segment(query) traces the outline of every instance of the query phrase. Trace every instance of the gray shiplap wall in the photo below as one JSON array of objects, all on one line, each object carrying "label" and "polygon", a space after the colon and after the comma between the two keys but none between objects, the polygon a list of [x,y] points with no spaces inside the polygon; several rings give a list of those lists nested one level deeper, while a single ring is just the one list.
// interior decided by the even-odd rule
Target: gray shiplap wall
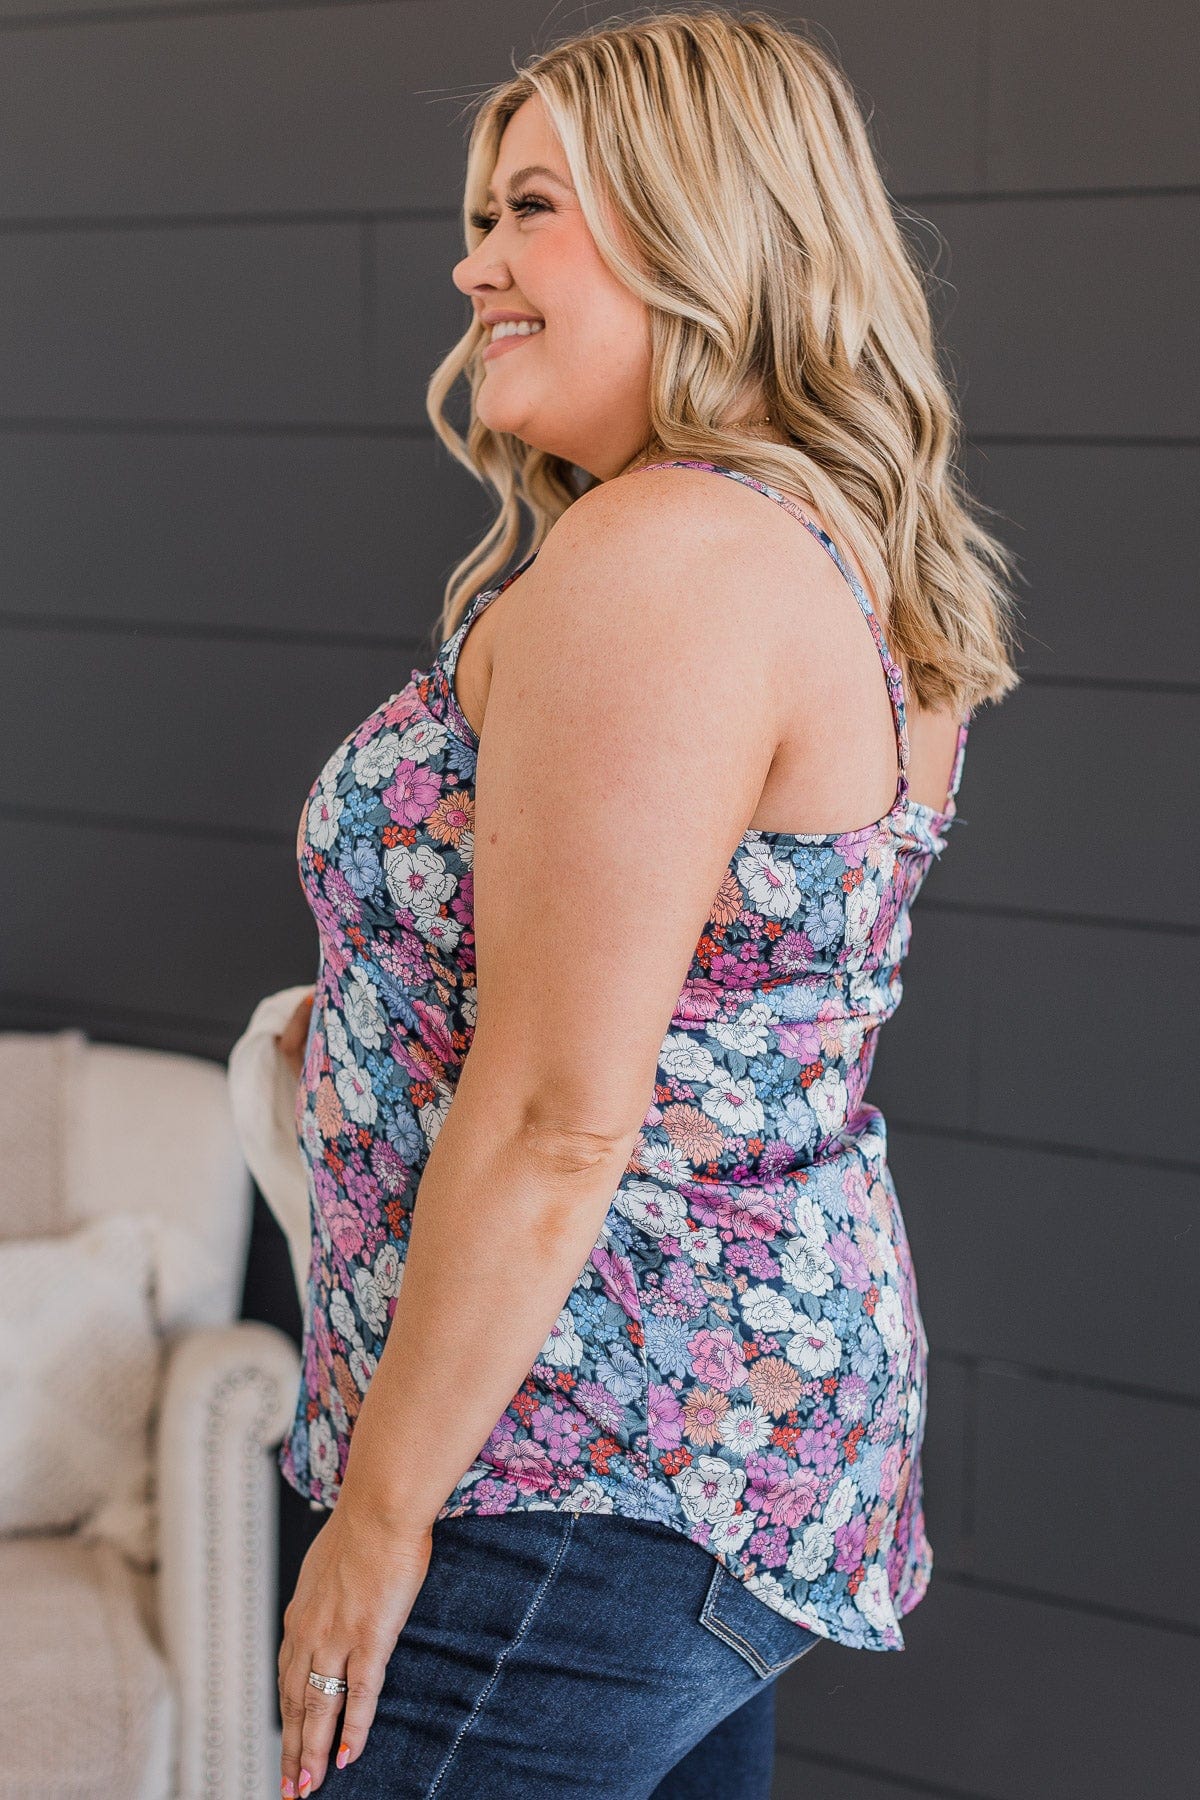
[{"label": "gray shiplap wall", "polygon": [[[1151,0],[1136,11],[1080,0],[837,0],[814,12],[865,99],[891,191],[939,232],[937,314],[969,434],[969,475],[1023,561],[1024,688],[976,721],[952,844],[918,904],[904,1006],[884,1037],[877,1070],[934,1353],[927,1483],[938,1574],[897,1658],[825,1649],[780,1686],[777,1800],[895,1800],[914,1793],[972,1800],[1180,1800],[1196,1791],[1200,1602],[1189,1530],[1200,1473],[1200,1359],[1194,1298],[1200,1271],[1193,1049],[1200,891],[1188,818],[1200,702],[1195,587],[1200,406],[1191,328],[1199,303],[1200,155],[1188,0]],[[95,1036],[224,1056],[260,993],[312,976],[316,945],[292,860],[300,801],[332,744],[427,656],[442,578],[487,519],[484,498],[429,437],[423,383],[466,315],[451,281],[467,102],[527,51],[608,11],[550,0],[390,0],[390,4],[34,5],[0,0],[0,513],[4,527],[0,1025],[81,1025]],[[289,1317],[287,1260],[260,1218],[253,1305]]]}]

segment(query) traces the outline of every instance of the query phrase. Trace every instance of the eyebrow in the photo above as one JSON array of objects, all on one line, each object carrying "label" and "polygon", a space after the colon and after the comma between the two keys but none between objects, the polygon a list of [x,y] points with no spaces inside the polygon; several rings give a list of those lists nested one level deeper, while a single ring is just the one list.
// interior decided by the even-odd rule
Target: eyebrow
[{"label": "eyebrow", "polygon": [[[547,178],[570,192],[570,184],[546,165],[528,165],[514,172],[509,178],[508,192],[530,177],[537,176]],[[493,189],[489,186],[486,192],[487,199],[494,199]]]}]

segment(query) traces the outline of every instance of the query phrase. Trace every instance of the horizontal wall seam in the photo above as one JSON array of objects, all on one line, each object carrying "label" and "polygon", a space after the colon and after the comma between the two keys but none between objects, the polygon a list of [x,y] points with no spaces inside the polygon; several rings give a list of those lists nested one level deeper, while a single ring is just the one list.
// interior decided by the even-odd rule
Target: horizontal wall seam
[{"label": "horizontal wall seam", "polygon": [[1187,1159],[1162,1157],[1066,1142],[990,1132],[975,1127],[960,1127],[902,1118],[893,1115],[888,1118],[889,1131],[950,1141],[1052,1155],[1061,1155],[1118,1166],[1153,1169],[1179,1173],[1200,1175],[1200,1162]]}]

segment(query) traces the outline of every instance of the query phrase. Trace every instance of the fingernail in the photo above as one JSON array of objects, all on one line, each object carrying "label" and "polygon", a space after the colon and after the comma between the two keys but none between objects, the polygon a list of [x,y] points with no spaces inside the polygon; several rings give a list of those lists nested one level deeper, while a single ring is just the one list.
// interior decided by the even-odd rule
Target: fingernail
[{"label": "fingernail", "polygon": [[300,1774],[299,1783],[299,1794],[302,1800],[307,1796],[311,1789],[312,1782],[312,1778],[310,1774],[307,1770],[302,1769]]},{"label": "fingernail", "polygon": [[344,1769],[349,1758],[349,1747],[346,1743],[342,1743],[339,1747],[336,1759],[336,1766],[340,1769]]},{"label": "fingernail", "polygon": [[281,1794],[282,1800],[296,1800],[296,1791],[295,1786],[290,1778],[284,1777],[281,1781]]}]

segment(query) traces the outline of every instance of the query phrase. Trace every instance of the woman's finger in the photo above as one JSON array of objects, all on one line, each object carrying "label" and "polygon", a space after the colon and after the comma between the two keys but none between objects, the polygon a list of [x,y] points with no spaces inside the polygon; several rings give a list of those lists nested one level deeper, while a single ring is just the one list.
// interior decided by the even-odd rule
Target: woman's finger
[{"label": "woman's finger", "polygon": [[340,1692],[328,1694],[313,1686],[308,1679],[309,1667],[323,1675],[339,1676],[345,1680],[344,1657],[333,1650],[322,1650],[314,1655],[310,1664],[301,1669],[302,1657],[295,1657],[281,1691],[281,1716],[284,1724],[281,1761],[282,1793],[289,1800],[292,1793],[303,1800],[321,1784],[328,1764],[330,1745],[346,1695]]},{"label": "woman's finger", "polygon": [[337,1767],[341,1768],[356,1760],[364,1748],[375,1714],[386,1671],[386,1662],[359,1652],[352,1652],[347,1663],[348,1693],[343,1697],[345,1704],[336,1757]]}]

